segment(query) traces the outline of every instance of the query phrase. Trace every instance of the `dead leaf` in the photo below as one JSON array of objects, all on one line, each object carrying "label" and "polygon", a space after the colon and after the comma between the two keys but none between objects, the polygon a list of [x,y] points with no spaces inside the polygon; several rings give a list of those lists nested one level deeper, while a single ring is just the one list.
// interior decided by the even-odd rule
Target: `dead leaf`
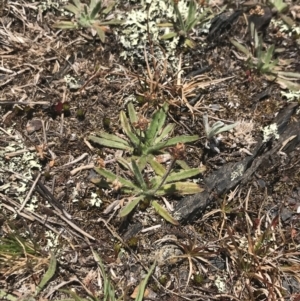
[{"label": "dead leaf", "polygon": [[300,19],[300,5],[297,5],[293,6],[290,10],[292,15],[294,19]]},{"label": "dead leaf", "polygon": [[[136,298],[138,294],[139,288],[140,285],[138,285],[134,290],[130,297],[133,299],[134,299]],[[144,292],[144,298],[148,298],[150,291],[146,288]]]}]

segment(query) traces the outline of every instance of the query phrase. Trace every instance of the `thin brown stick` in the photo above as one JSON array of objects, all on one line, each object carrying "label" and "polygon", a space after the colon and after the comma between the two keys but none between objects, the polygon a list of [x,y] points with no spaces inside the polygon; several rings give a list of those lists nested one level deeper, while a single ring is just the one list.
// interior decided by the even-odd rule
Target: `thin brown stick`
[{"label": "thin brown stick", "polygon": [[36,178],[31,187],[25,199],[22,203],[20,208],[19,208],[18,212],[19,214],[21,210],[22,211],[25,206],[30,198],[34,189],[35,189],[36,185],[39,180],[41,176],[41,173],[39,173]]},{"label": "thin brown stick", "polygon": [[74,175],[78,172],[82,170],[84,170],[94,168],[94,164],[89,164],[87,165],[81,166],[72,170],[70,173],[70,175]]}]

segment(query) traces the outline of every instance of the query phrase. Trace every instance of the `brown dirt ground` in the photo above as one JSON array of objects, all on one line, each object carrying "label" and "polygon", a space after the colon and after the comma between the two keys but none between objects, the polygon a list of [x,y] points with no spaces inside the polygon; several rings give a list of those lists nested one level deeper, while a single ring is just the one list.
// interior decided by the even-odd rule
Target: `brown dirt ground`
[{"label": "brown dirt ground", "polygon": [[[113,34],[109,34],[105,45],[85,32],[52,30],[52,26],[58,15],[52,9],[37,17],[36,3],[22,0],[2,2],[0,33],[0,97],[1,127],[0,146],[2,150],[10,143],[22,140],[26,149],[31,149],[41,164],[40,179],[70,215],[78,228],[74,228],[55,211],[37,191],[33,192],[38,201],[36,216],[24,209],[24,215],[16,214],[12,208],[19,208],[17,194],[12,190],[7,193],[1,192],[1,242],[12,233],[23,234],[24,238],[38,245],[36,259],[20,257],[15,269],[1,257],[0,288],[20,298],[32,293],[47,269],[50,253],[48,249],[47,224],[56,230],[58,241],[53,251],[59,263],[55,275],[36,300],[57,300],[71,296],[58,290],[59,284],[85,298],[90,294],[101,299],[101,278],[91,251],[91,247],[100,255],[116,289],[117,296],[128,299],[154,260],[158,259],[158,265],[148,285],[150,297],[155,300],[298,300],[300,291],[299,274],[299,224],[297,210],[300,200],[300,163],[299,148],[295,149],[287,161],[274,163],[273,168],[255,175],[251,181],[230,195],[224,195],[198,219],[191,224],[171,225],[163,220],[150,208],[135,211],[129,219],[121,220],[116,211],[104,214],[109,204],[124,197],[107,189],[98,188],[90,181],[95,175],[90,167],[71,174],[75,168],[114,158],[115,150],[92,145],[86,140],[90,134],[101,130],[122,134],[119,121],[120,110],[125,109],[124,100],[130,94],[140,92],[137,73],[142,78],[142,72],[134,64],[118,59],[121,48]],[[193,113],[185,106],[178,87],[168,94],[161,91],[151,96],[145,105],[136,105],[137,111],[150,119],[155,107],[161,106],[163,97],[171,104],[167,122],[177,122],[175,134],[199,134],[200,140],[189,146],[186,159],[190,166],[196,167],[202,163],[208,168],[203,177],[228,162],[240,160],[248,154],[238,151],[242,148],[254,149],[258,138],[262,136],[261,127],[269,125],[277,112],[288,104],[281,95],[279,86],[254,70],[250,71],[244,62],[236,57],[226,35],[214,45],[183,52],[183,59],[191,68],[185,70],[185,74],[208,64],[212,66],[200,81],[211,83],[205,88],[191,91],[201,95]],[[224,134],[219,155],[205,150],[205,135],[202,123],[202,115],[209,111],[209,120],[222,120],[227,123],[244,120],[253,122],[252,143],[248,144],[235,136],[233,132]],[[271,23],[263,42],[286,48],[280,55],[281,60],[291,59],[287,70],[299,72],[300,50],[294,38],[282,34]],[[18,168],[10,172],[4,168],[15,155],[3,157],[1,185],[20,180],[26,171]],[[243,37],[247,28],[241,16],[236,27],[230,32],[230,36]],[[66,73],[77,78],[82,86],[78,89],[69,89],[64,80]],[[91,193],[96,193],[102,201],[100,208],[90,205]],[[37,131],[30,133],[28,123],[36,120]],[[58,112],[60,102],[68,104],[69,110]],[[84,159],[69,166],[63,166],[84,154]],[[167,197],[168,202],[174,205],[179,197]],[[260,99],[259,94],[267,90],[269,95]],[[84,110],[84,119],[78,117],[78,110]],[[192,278],[188,282],[191,256]],[[105,168],[116,170],[112,162]],[[152,230],[147,228],[160,224],[160,228]],[[74,202],[74,189],[79,193]],[[108,118],[109,126],[102,125]],[[32,183],[25,188],[27,194]],[[219,289],[219,283],[224,286],[224,290]],[[218,83],[212,81],[227,78]],[[166,254],[174,257],[169,261]],[[297,120],[299,115],[292,117]]]}]

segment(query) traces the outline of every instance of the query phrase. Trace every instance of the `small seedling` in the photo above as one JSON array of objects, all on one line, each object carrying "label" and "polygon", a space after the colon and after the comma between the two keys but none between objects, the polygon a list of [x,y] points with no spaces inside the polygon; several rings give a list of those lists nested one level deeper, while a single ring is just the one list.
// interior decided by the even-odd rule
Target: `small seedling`
[{"label": "small seedling", "polygon": [[84,121],[85,115],[85,111],[84,110],[80,108],[80,109],[77,110],[76,115],[78,119],[82,121],[83,119]]},{"label": "small seedling", "polygon": [[251,68],[255,69],[266,76],[269,80],[273,80],[275,81],[284,88],[287,88],[293,91],[297,91],[300,89],[300,85],[293,81],[298,81],[300,77],[300,73],[282,71],[281,67],[279,64],[279,60],[274,58],[276,51],[274,44],[269,47],[264,52],[263,47],[263,43],[262,39],[258,34],[253,23],[250,26],[250,31],[253,49],[252,48],[252,52],[246,47],[241,44],[234,39],[230,39],[231,43],[240,51],[246,55],[244,59],[248,64]]},{"label": "small seedling", "polygon": [[269,3],[276,8],[276,9],[279,13],[283,13],[287,11],[289,7],[283,0],[269,0]]},{"label": "small seedling", "polygon": [[220,151],[217,146],[219,143],[219,139],[215,136],[223,132],[228,131],[234,128],[238,123],[227,125],[220,121],[215,122],[210,128],[208,121],[208,117],[206,113],[203,116],[203,122],[205,133],[206,133],[207,141],[205,147],[213,150],[219,153]]},{"label": "small seedling", "polygon": [[190,39],[189,34],[194,27],[201,22],[205,22],[208,11],[206,10],[200,15],[197,14],[197,5],[195,1],[191,0],[189,3],[189,7],[187,17],[184,19],[178,7],[178,1],[174,1],[174,9],[176,16],[176,21],[171,23],[163,23],[158,25],[161,27],[172,27],[175,31],[165,34],[160,38],[166,40],[171,39],[175,37],[183,37],[185,42],[183,43],[187,46],[194,49],[195,43]]},{"label": "small seedling", "polygon": [[[129,201],[127,205],[121,210],[120,215],[122,217],[126,216],[141,202],[147,199],[157,212],[157,213],[170,222],[177,225],[179,223],[172,218],[166,210],[157,203],[154,199],[161,196],[176,194],[182,195],[198,193],[204,191],[198,184],[191,182],[185,182],[181,181],[197,175],[205,171],[205,167],[195,168],[187,168],[176,171],[174,170],[174,166],[177,159],[175,155],[167,171],[160,163],[155,160],[154,156],[149,155],[148,161],[150,164],[154,172],[154,176],[150,179],[146,180],[142,173],[144,166],[144,162],[141,160],[137,162],[133,158],[130,164],[123,158],[117,158],[118,163],[132,174],[132,179],[126,179],[120,176],[115,175],[114,173],[103,168],[95,168],[96,171],[110,182],[115,190],[119,190],[123,193],[129,195],[133,195],[133,197],[127,198]],[[181,148],[183,146],[178,146],[174,149]]]},{"label": "small seedling", "polygon": [[54,26],[55,28],[66,29],[75,29],[88,28],[92,30],[92,34],[97,33],[100,39],[104,44],[105,40],[105,33],[109,31],[109,25],[118,25],[122,23],[122,21],[117,19],[113,19],[109,20],[107,18],[109,14],[115,6],[115,2],[112,2],[108,7],[103,7],[101,0],[91,0],[89,5],[83,4],[78,0],[73,0],[73,4],[65,5],[65,9],[74,14],[74,21],[60,21],[55,23]]},{"label": "small seedling", "polygon": [[[188,239],[188,243],[174,243],[184,252],[183,255],[178,255],[170,257],[169,259],[181,258],[185,258],[188,260],[189,264],[189,272],[187,281],[186,286],[187,287],[192,276],[193,272],[193,261],[201,261],[207,263],[209,263],[208,258],[215,257],[216,253],[206,246],[197,246],[197,244],[196,235],[194,241],[190,239]],[[198,280],[200,280],[199,277]]]},{"label": "small seedling", "polygon": [[171,133],[175,126],[174,124],[169,124],[163,128],[167,116],[168,106],[166,102],[162,107],[162,108],[155,112],[150,123],[145,117],[139,117],[135,111],[132,103],[128,103],[128,110],[129,120],[124,111],[121,111],[120,118],[122,128],[129,140],[129,141],[112,134],[109,134],[105,132],[101,132],[97,135],[100,137],[93,136],[89,136],[89,140],[103,146],[124,150],[137,156],[144,156],[161,152],[164,148],[172,146],[178,143],[186,143],[195,141],[199,139],[199,136],[187,136],[183,135],[168,139],[168,135]]}]

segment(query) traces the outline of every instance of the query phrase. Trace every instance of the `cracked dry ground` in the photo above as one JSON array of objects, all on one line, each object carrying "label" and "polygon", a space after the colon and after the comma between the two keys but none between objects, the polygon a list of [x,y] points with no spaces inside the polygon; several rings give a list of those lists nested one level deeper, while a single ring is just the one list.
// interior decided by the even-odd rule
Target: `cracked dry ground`
[{"label": "cracked dry ground", "polygon": [[[49,11],[38,20],[34,13],[34,5],[24,1],[15,1],[1,18],[0,37],[1,66],[0,71],[1,148],[0,219],[2,240],[14,233],[39,246],[34,257],[21,255],[11,266],[1,254],[0,288],[20,298],[32,293],[46,271],[50,259],[49,242],[59,263],[55,275],[37,299],[46,300],[58,300],[70,296],[58,288],[73,289],[81,297],[93,296],[101,298],[101,278],[91,248],[99,254],[119,296],[127,300],[156,259],[157,266],[147,286],[148,297],[155,300],[298,300],[300,291],[299,274],[299,224],[297,211],[300,199],[300,180],[299,131],[286,136],[285,140],[271,141],[259,156],[264,157],[259,167],[242,183],[223,193],[212,191],[213,201],[205,207],[205,211],[181,222],[179,226],[172,226],[160,218],[150,207],[145,210],[137,209],[129,219],[120,219],[116,208],[109,206],[125,196],[97,187],[91,182],[96,175],[92,167],[106,163],[106,168],[115,169],[114,161],[116,150],[92,145],[86,138],[92,133],[102,130],[124,136],[119,121],[120,109],[126,110],[125,101],[127,96],[143,91],[139,85],[146,71],[127,62],[121,61],[118,56],[121,50],[116,38],[110,34],[104,46],[97,40],[76,31],[57,32],[51,28],[56,17]],[[210,175],[217,171],[221,179],[230,163],[241,162],[252,155],[262,136],[261,127],[271,124],[278,112],[291,108],[287,124],[298,124],[297,103],[290,105],[281,96],[279,86],[255,72],[250,73],[244,62],[239,59],[234,48],[226,36],[203,49],[199,46],[182,54],[186,86],[194,80],[186,74],[210,65],[190,92],[188,100],[198,95],[198,103],[193,105],[193,114],[186,107],[178,86],[168,93],[161,92],[151,96],[145,105],[135,104],[137,111],[150,119],[155,109],[162,104],[163,98],[169,102],[170,108],[167,122],[177,123],[174,134],[199,134],[200,140],[187,146],[186,160],[193,168],[203,163],[208,168],[198,182],[205,187]],[[238,121],[252,121],[253,129],[248,141],[235,130],[224,135],[219,154],[212,154],[206,150],[202,116],[207,111],[211,120],[221,120],[227,123]],[[276,35],[276,30],[270,26],[264,38],[264,43],[273,43],[286,49],[280,53],[280,60],[286,61],[291,71],[299,71],[300,51],[294,40]],[[20,206],[19,197],[26,198],[31,187],[35,188],[32,193],[34,212]],[[243,37],[247,29],[242,17],[229,35]],[[64,78],[67,74],[73,76],[81,86],[76,89],[69,89]],[[189,199],[173,196],[166,199],[175,209]],[[26,167],[39,177],[39,182],[25,181],[30,175]],[[94,196],[102,201],[100,207],[92,206],[91,201]],[[263,156],[278,144],[278,152]],[[31,164],[25,163],[28,153],[32,153]],[[32,167],[34,159],[41,168]],[[52,192],[53,198],[47,196],[48,191]],[[53,234],[53,240],[49,235],[49,229]],[[123,170],[113,170],[122,174]]]}]

